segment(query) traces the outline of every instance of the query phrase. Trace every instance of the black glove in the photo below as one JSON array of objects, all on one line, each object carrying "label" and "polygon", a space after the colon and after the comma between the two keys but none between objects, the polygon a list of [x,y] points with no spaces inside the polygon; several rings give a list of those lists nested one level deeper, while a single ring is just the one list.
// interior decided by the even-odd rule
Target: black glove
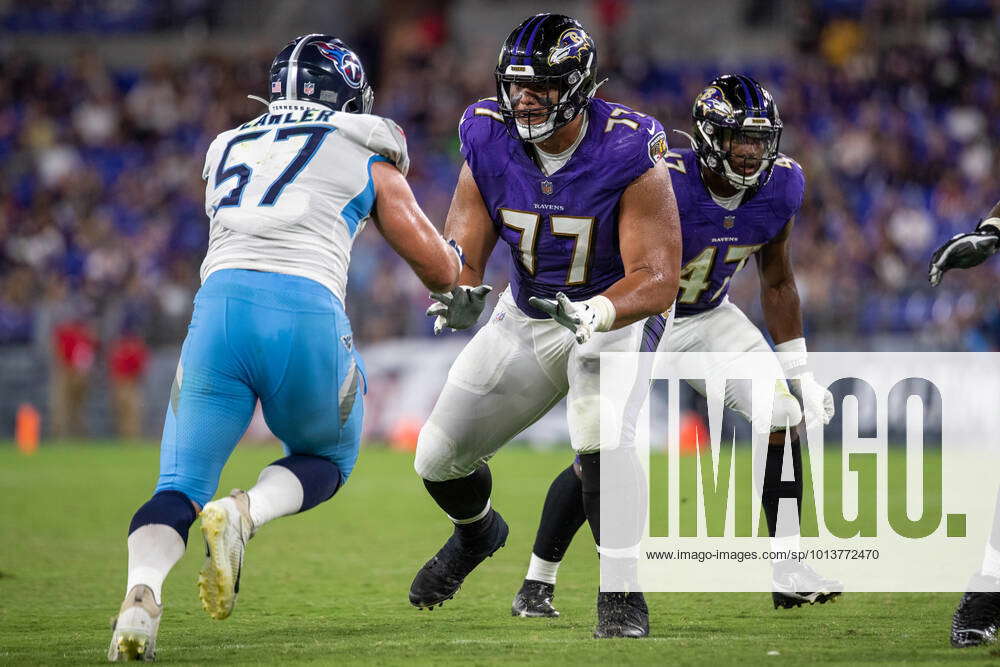
[{"label": "black glove", "polygon": [[992,225],[982,225],[973,232],[956,235],[936,250],[931,259],[928,277],[932,286],[938,285],[946,271],[956,268],[963,269],[970,268],[978,265],[997,252],[1000,247],[1000,230]]}]

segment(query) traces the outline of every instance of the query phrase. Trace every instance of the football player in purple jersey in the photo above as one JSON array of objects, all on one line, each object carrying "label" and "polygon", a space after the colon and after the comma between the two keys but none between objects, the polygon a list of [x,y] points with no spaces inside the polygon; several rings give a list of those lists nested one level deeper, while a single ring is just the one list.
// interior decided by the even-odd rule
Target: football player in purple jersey
[{"label": "football player in purple jersey", "polygon": [[[479,319],[489,287],[482,284],[486,261],[500,239],[509,247],[513,278],[491,317],[456,359],[437,403],[419,436],[414,467],[431,495],[453,523],[454,533],[417,574],[408,594],[416,607],[434,607],[453,597],[468,573],[505,543],[509,528],[490,502],[492,482],[487,460],[566,396],[571,445],[580,458],[583,509],[596,541],[601,542],[599,506],[600,435],[599,418],[600,352],[654,350],[668,323],[668,312],[677,290],[680,261],[679,220],[668,171],[662,159],[667,147],[663,127],[651,116],[593,97],[597,87],[595,42],[579,22],[564,15],[540,14],[524,21],[504,40],[496,73],[497,96],[468,106],[459,127],[464,163],[446,224],[447,232],[466,250],[460,286],[448,294],[438,294],[428,314],[437,317],[435,328],[466,329]],[[599,592],[597,637],[648,635],[648,611],[643,597],[629,577],[628,558],[619,558],[639,537],[621,533],[600,544],[602,562],[623,573],[616,592]]]},{"label": "football player in purple jersey", "polygon": [[[1000,496],[998,496],[990,538],[986,546],[981,569],[973,575],[953,615],[951,630],[951,645],[957,648],[972,647],[996,642],[1000,633]],[[952,269],[965,269],[977,266],[996,253],[1000,245],[1000,202],[996,203],[984,219],[980,221],[972,232],[956,235],[937,249],[932,256],[929,269],[929,281],[934,287],[940,283],[945,272]]]},{"label": "football player in purple jersey", "polygon": [[[833,397],[808,371],[799,299],[789,255],[790,232],[804,195],[804,175],[798,163],[778,152],[782,123],[771,94],[751,77],[733,74],[716,77],[694,102],[692,147],[665,153],[681,218],[683,238],[683,259],[676,305],[676,321],[660,348],[673,352],[770,352],[771,348],[758,328],[727,297],[731,279],[753,256],[757,262],[765,322],[775,345],[773,376],[793,378],[807,418],[828,423],[833,415]],[[726,391],[725,405],[746,418],[769,439],[767,463],[759,481],[773,552],[799,552],[798,517],[777,519],[781,497],[802,499],[802,458],[796,427],[803,419],[803,410],[783,381],[772,406],[752,403],[748,384]],[[546,498],[526,578],[513,603],[512,615],[526,617],[558,617],[552,603],[558,565],[584,519],[579,464],[575,462],[554,479]],[[795,558],[782,558],[773,562],[773,603],[775,608],[825,602],[841,593],[841,583],[823,577]],[[780,466],[787,438],[790,442],[795,482],[783,484]],[[731,365],[711,370],[723,377],[746,377]],[[705,394],[704,383],[691,383],[695,390]]]}]

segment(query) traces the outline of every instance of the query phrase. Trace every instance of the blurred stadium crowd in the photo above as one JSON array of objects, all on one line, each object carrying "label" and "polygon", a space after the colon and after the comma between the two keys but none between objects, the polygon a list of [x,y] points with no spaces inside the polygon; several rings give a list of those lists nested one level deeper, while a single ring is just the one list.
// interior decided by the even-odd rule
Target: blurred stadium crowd
[{"label": "blurred stadium crowd", "polygon": [[[995,169],[1000,148],[1000,32],[988,2],[931,2],[914,12],[908,3],[823,2],[803,5],[794,27],[795,57],[747,64],[743,69],[774,92],[785,123],[782,150],[802,163],[808,179],[806,203],[797,221],[793,254],[810,336],[842,349],[867,349],[886,333],[906,336],[917,345],[942,349],[1000,349],[1000,318],[994,286],[1000,266],[946,277],[943,288],[931,292],[924,277],[930,252],[942,239],[971,227],[1000,195]],[[256,59],[209,51],[133,69],[108,67],[91,49],[55,66],[0,47],[0,344],[29,344],[52,351],[59,366],[86,371],[99,357],[121,378],[141,375],[147,349],[182,340],[207,238],[201,174],[204,151],[216,133],[260,113],[248,93],[264,95],[267,66],[278,45],[265,44]],[[460,163],[456,124],[466,104],[493,93],[492,63],[506,27],[473,55],[455,45],[446,8],[426,13],[400,31],[355,38],[376,86],[376,112],[394,119],[407,131],[413,163],[410,182],[432,219],[442,224]],[[665,63],[615,36],[623,13],[632,10],[629,2],[595,2],[601,71],[610,79],[599,94],[657,116],[667,128],[687,129],[691,100],[720,67],[703,61]],[[363,345],[395,337],[430,335],[426,293],[371,228],[357,239],[347,300],[357,338]],[[18,31],[27,20],[17,4],[0,4],[0,30]],[[64,14],[45,29],[67,30],[90,3],[63,3]],[[733,297],[754,312],[756,280],[743,276]],[[207,2],[172,3],[176,20],[206,12]],[[506,282],[506,248],[503,261],[493,261],[492,284]],[[142,13],[131,30],[155,25],[163,16]],[[686,139],[674,133],[671,144],[683,146]]]}]

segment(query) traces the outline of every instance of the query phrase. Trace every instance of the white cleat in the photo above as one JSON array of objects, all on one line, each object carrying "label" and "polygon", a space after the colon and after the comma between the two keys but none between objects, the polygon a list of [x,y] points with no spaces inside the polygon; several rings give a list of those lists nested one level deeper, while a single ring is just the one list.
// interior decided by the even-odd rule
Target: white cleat
[{"label": "white cleat", "polygon": [[229,496],[206,504],[201,513],[201,529],[206,545],[206,559],[198,578],[199,595],[203,607],[213,619],[222,620],[229,617],[234,607],[238,592],[246,544],[253,535],[252,524],[249,511],[249,498],[245,491],[234,489]]},{"label": "white cleat", "polygon": [[162,613],[162,605],[156,603],[154,594],[148,586],[140,584],[133,587],[126,595],[114,624],[113,633],[108,652],[108,660],[112,662],[138,660],[152,662],[155,658],[155,647],[158,628]]}]

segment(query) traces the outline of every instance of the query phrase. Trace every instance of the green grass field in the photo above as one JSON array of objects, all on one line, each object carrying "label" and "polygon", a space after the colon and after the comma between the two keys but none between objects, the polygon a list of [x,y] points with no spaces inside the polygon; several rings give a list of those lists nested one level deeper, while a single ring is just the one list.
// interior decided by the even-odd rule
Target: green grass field
[{"label": "green grass field", "polygon": [[[948,628],[956,594],[847,594],[836,603],[775,612],[767,594],[650,594],[652,636],[647,640],[592,640],[597,565],[591,541],[578,538],[561,570],[556,602],[564,616],[558,619],[512,619],[509,603],[523,576],[547,482],[568,462],[568,452],[543,453],[510,448],[494,459],[494,501],[512,527],[508,546],[471,575],[456,598],[432,612],[411,609],[405,596],[416,569],[440,546],[450,529],[413,472],[411,456],[381,449],[366,449],[350,482],[333,501],[305,514],[277,521],[263,529],[249,546],[237,609],[228,621],[211,621],[200,608],[194,581],[203,555],[196,523],[188,552],[172,573],[164,589],[165,609],[158,646],[158,659],[165,663],[217,663],[360,662],[384,664],[611,663],[735,663],[996,661],[998,649],[952,650],[948,645]],[[47,446],[29,458],[0,445],[0,663],[94,663],[103,661],[110,635],[109,622],[124,595],[127,527],[133,511],[148,498],[155,482],[158,451],[152,446],[99,445]],[[251,485],[261,467],[279,455],[276,446],[239,448],[225,471],[220,489]]]}]

